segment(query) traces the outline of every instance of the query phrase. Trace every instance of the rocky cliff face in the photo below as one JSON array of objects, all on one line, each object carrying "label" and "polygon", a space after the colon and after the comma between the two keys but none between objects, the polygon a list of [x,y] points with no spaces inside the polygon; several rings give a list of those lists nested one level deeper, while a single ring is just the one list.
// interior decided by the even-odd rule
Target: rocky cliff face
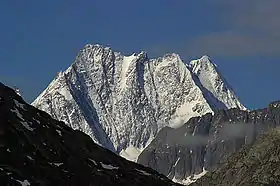
[{"label": "rocky cliff face", "polygon": [[160,186],[169,185],[177,185],[162,175],[150,169],[124,159],[116,155],[110,151],[95,144],[89,136],[79,131],[75,131],[62,122],[52,119],[50,115],[31,106],[25,103],[20,96],[16,94],[13,90],[0,83],[0,160],[0,181],[1,185],[21,185],[28,186],[32,185],[57,186],[74,185],[72,186],[123,185],[129,186],[134,185],[156,185]]},{"label": "rocky cliff face", "polygon": [[210,114],[207,114],[201,117],[196,117],[191,119],[180,128],[174,129],[167,127],[162,129],[154,140],[150,144],[140,155],[138,159],[138,163],[148,166],[167,176],[175,181],[181,182],[186,184],[190,184],[210,170],[215,168],[233,153],[239,151],[244,144],[251,144],[262,132],[280,125],[280,102],[275,102],[270,104],[268,108],[252,111],[243,111],[238,109],[222,110],[217,110],[214,115]]},{"label": "rocky cliff face", "polygon": [[166,54],[165,56],[155,59],[149,59],[146,53],[142,52],[129,56],[125,56],[118,52],[115,52],[110,48],[103,47],[99,45],[87,45],[80,52],[75,61],[66,71],[59,73],[53,81],[32,104],[36,107],[48,113],[54,118],[65,122],[74,129],[78,129],[87,134],[97,143],[131,160],[136,160],[138,155],[150,142],[163,127],[171,125],[173,128],[194,116],[199,116],[213,111],[214,108],[236,108],[245,109],[236,96],[233,91],[217,70],[215,66],[206,55],[201,59],[193,62],[189,65],[185,65],[177,54]]},{"label": "rocky cliff face", "polygon": [[222,186],[227,185],[238,186],[236,185],[249,186],[253,185],[256,186],[275,186],[280,185],[280,160],[279,156],[280,152],[280,136],[279,127],[263,135],[256,140],[252,145],[248,145],[238,152],[233,154],[227,161],[216,169],[208,173],[192,185],[195,186]]}]

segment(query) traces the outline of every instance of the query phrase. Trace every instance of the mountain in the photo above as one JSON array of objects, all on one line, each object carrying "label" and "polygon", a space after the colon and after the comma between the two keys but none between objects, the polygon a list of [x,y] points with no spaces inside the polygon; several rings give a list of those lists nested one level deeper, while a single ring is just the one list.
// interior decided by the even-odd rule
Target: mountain
[{"label": "mountain", "polygon": [[[165,175],[169,178],[180,183],[189,184],[194,182],[208,171],[210,171],[216,168],[234,153],[239,151],[243,146],[252,144],[258,136],[269,129],[274,128],[280,125],[280,101],[277,101],[269,104],[268,108],[250,111],[235,109],[237,108],[226,110],[220,109],[215,111],[214,115],[210,114],[192,118],[182,126],[175,129],[168,127],[163,128],[158,134],[156,138],[147,146],[139,156],[138,163],[148,166]],[[231,184],[223,184],[226,185],[233,185]]]},{"label": "mountain", "polygon": [[146,52],[142,52],[126,56],[114,51],[110,48],[99,45],[93,45],[87,44],[79,53],[74,62],[66,71],[57,73],[57,76],[32,104],[34,106],[50,114],[53,118],[64,122],[74,129],[78,129],[87,134],[98,144],[135,162],[140,152],[154,139],[159,130],[166,126],[178,127],[192,117],[202,115],[208,113],[213,113],[213,109],[220,108],[235,108],[246,109],[240,102],[232,89],[222,77],[207,55],[187,65],[181,60],[179,55],[171,53],[155,59],[149,59]]},{"label": "mountain", "polygon": [[280,161],[279,157],[280,149],[280,134],[279,127],[263,135],[259,138],[251,145],[245,147],[239,152],[232,155],[227,162],[220,166],[216,169],[208,173],[196,182],[190,185],[195,186],[221,186],[228,185],[237,186],[235,185],[250,186],[252,185],[257,186],[275,186],[280,185]]},{"label": "mountain", "polygon": [[[208,94],[211,94],[223,104],[224,104],[226,108],[239,108],[243,110],[247,110],[246,109],[238,100],[233,90],[218,70],[216,64],[212,63],[209,57],[208,56],[204,56],[200,59],[191,61],[189,66],[193,72],[199,80],[199,81],[202,85],[202,87],[206,88],[210,93]],[[223,108],[223,106],[218,106],[218,108]]]},{"label": "mountain", "polygon": [[46,186],[50,185],[63,186],[67,185],[80,186],[98,185],[102,186],[119,185],[129,186],[134,185],[156,185],[160,186],[177,185],[162,175],[151,169],[124,159],[110,151],[95,144],[89,136],[77,130],[73,130],[62,122],[54,120],[50,115],[27,104],[23,100],[16,92],[0,83],[0,142],[1,146],[0,157],[0,185],[17,185],[28,186],[39,185]]}]

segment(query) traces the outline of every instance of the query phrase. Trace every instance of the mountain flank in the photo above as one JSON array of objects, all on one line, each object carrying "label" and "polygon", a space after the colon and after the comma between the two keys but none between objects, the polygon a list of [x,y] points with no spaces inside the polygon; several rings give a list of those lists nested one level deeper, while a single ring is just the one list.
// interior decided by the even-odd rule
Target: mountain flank
[{"label": "mountain flank", "polygon": [[216,110],[213,115],[211,114],[207,114],[200,117],[196,117],[192,118],[182,126],[175,129],[168,127],[163,128],[156,137],[140,155],[138,159],[138,163],[152,168],[165,175],[175,181],[182,183],[189,184],[195,181],[207,172],[216,168],[234,153],[238,152],[244,145],[251,145],[260,135],[269,130],[280,126],[280,101],[274,101],[267,108],[250,111],[235,109],[224,110],[222,109]]},{"label": "mountain flank", "polygon": [[235,186],[239,185],[246,186],[275,186],[280,185],[280,131],[279,127],[274,129],[258,138],[254,143],[243,148],[238,152],[233,154],[228,160],[228,161],[220,166],[216,169],[208,173],[192,185],[193,186],[217,186],[230,185]]},{"label": "mountain flank", "polygon": [[150,185],[177,185],[162,175],[151,169],[135,163],[126,160],[118,156],[109,150],[95,144],[89,136],[78,130],[74,130],[60,121],[55,120],[48,114],[32,106],[25,103],[24,101],[16,92],[0,83],[0,181],[0,185],[23,186],[37,185],[44,186],[52,185],[61,186],[69,185],[78,186],[96,186],[125,185],[129,186],[134,185],[141,185],[145,186]]}]

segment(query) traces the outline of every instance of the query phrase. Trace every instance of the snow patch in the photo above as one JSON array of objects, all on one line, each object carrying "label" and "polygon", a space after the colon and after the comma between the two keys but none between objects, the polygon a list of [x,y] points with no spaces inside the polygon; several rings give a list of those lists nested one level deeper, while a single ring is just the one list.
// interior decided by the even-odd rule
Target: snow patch
[{"label": "snow patch", "polygon": [[184,124],[184,120],[182,118],[178,117],[177,118],[170,120],[169,124],[169,128],[170,127],[175,129],[180,127]]},{"label": "snow patch", "polygon": [[35,130],[29,126],[27,122],[24,122],[25,121],[23,117],[17,109],[11,109],[11,112],[15,113],[20,120],[22,121],[24,121],[20,123],[27,129],[31,131]]},{"label": "snow patch", "polygon": [[97,166],[97,165],[96,161],[92,160],[93,159],[88,158],[93,164]]},{"label": "snow patch", "polygon": [[142,174],[146,176],[150,176],[151,174],[146,172],[146,171],[141,170],[137,169],[134,170],[136,170]]},{"label": "snow patch", "polygon": [[11,112],[15,113],[20,120],[24,121],[24,119],[22,115],[21,115],[17,109],[11,109]]},{"label": "snow patch", "polygon": [[53,165],[58,167],[64,164],[62,163],[53,163],[49,162],[50,165]]},{"label": "snow patch", "polygon": [[30,186],[31,185],[28,180],[21,181],[19,180],[13,179],[22,185],[23,186]]},{"label": "snow patch", "polygon": [[30,156],[26,156],[28,159],[33,161],[34,159]]},{"label": "snow patch", "polygon": [[59,93],[64,96],[65,99],[68,100],[72,100],[73,99],[71,94],[69,90],[67,89],[65,88],[67,87],[64,87],[60,89]]},{"label": "snow patch", "polygon": [[178,157],[174,165],[173,164],[173,168],[174,166],[175,168],[178,163],[180,159],[180,157]]},{"label": "snow patch", "polygon": [[31,118],[38,123],[39,125],[40,123],[40,121],[34,118]]},{"label": "snow patch", "polygon": [[122,67],[120,81],[120,86],[122,90],[125,86],[127,78],[127,73],[130,65],[133,60],[137,58],[137,56],[133,55],[129,56],[123,56]]},{"label": "snow patch", "polygon": [[31,128],[28,124],[27,122],[21,122],[21,123],[24,127],[30,131],[33,131],[34,129],[35,128]]},{"label": "snow patch", "polygon": [[20,103],[16,100],[14,100],[15,105],[19,108],[24,109],[22,110],[27,110],[24,108],[24,104]]},{"label": "snow patch", "polygon": [[190,184],[195,182],[200,178],[206,174],[207,172],[203,166],[203,171],[201,173],[190,176],[189,175],[186,179],[182,180],[177,180],[175,177],[171,180],[174,182],[179,183],[185,185],[190,185]]},{"label": "snow patch", "polygon": [[119,167],[117,167],[110,165],[104,164],[101,162],[100,162],[102,167],[105,169],[114,170],[115,169],[119,169]]},{"label": "snow patch", "polygon": [[189,102],[191,103],[185,102],[187,103],[182,104],[176,111],[169,123],[169,127],[174,128],[178,128],[184,125],[189,119],[193,117],[200,116],[200,114],[196,112],[194,112],[192,108],[196,106],[195,105],[199,102]]},{"label": "snow patch", "polygon": [[130,161],[136,162],[138,158],[138,157],[142,151],[141,150],[141,149],[134,147],[131,146],[127,148],[122,150],[122,151],[118,154],[122,157]]},{"label": "snow patch", "polygon": [[62,163],[53,163],[53,165],[58,166],[60,166],[64,164]]},{"label": "snow patch", "polygon": [[62,132],[61,131],[56,129],[56,132],[61,136],[62,136]]}]

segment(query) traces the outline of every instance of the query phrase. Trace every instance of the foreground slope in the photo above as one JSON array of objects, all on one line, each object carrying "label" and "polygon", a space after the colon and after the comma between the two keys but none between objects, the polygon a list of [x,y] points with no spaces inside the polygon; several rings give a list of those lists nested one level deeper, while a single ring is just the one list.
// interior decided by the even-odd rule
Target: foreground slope
[{"label": "foreground slope", "polygon": [[280,125],[280,102],[272,102],[268,108],[251,111],[244,111],[236,109],[222,110],[217,110],[214,115],[210,114],[207,114],[201,117],[196,117],[191,119],[180,128],[174,129],[167,127],[162,129],[154,140],[150,144],[140,155],[138,159],[138,163],[148,166],[169,177],[169,178],[182,183],[189,184],[205,174],[206,172],[215,168],[221,163],[225,161],[231,154],[237,152],[245,145],[254,142],[257,136],[270,129]]},{"label": "foreground slope", "polygon": [[[138,155],[150,142],[156,135],[161,128],[168,125],[175,126],[186,121],[193,116],[197,116],[212,112],[214,108],[235,108],[245,109],[238,99],[234,92],[218,72],[216,68],[209,59],[205,56],[194,64],[185,65],[179,55],[172,53],[156,59],[149,59],[146,53],[142,52],[129,56],[125,56],[118,52],[115,52],[110,48],[99,45],[87,45],[80,52],[75,61],[66,71],[58,73],[57,77],[53,81],[39,96],[32,104],[36,107],[50,114],[53,118],[63,121],[73,128],[83,131],[87,134],[97,143],[131,160],[136,160]],[[203,74],[209,75],[208,81],[212,87],[206,86],[205,80]],[[218,98],[217,95],[223,95]]]},{"label": "foreground slope", "polygon": [[208,173],[203,177],[191,186],[222,186],[226,185],[237,186],[237,185],[244,186],[275,186],[280,185],[280,156],[279,158],[280,150],[280,134],[279,127],[267,133],[256,140],[252,145],[244,147],[240,152],[236,153],[230,157],[228,161],[218,168]]},{"label": "foreground slope", "polygon": [[61,122],[54,120],[48,114],[33,107],[25,103],[20,96],[16,94],[13,90],[0,83],[0,149],[0,185],[22,185],[26,186],[31,185],[62,185],[85,186],[92,185],[146,185],[176,185],[164,176],[159,174],[151,169],[126,160],[116,155],[110,151],[95,144],[90,137],[79,131],[75,131]]}]

